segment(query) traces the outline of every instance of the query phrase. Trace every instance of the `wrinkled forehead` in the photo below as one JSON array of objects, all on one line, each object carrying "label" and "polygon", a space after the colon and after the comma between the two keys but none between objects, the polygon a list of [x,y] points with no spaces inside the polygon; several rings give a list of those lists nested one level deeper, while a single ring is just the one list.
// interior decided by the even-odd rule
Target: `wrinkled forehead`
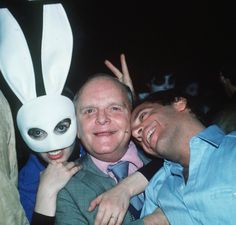
[{"label": "wrinkled forehead", "polygon": [[123,87],[113,80],[109,78],[105,77],[96,77],[91,80],[82,87],[78,97],[78,102],[77,106],[81,107],[89,105],[97,105],[98,103],[102,104],[111,104],[109,103],[115,104],[115,103],[127,106],[127,107],[130,105],[128,95],[125,91]]}]

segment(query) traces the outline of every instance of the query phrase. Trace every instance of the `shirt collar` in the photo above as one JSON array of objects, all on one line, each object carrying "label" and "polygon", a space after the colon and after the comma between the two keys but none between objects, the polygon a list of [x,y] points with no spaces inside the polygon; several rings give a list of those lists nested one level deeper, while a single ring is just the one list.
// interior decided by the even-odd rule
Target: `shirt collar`
[{"label": "shirt collar", "polygon": [[224,138],[225,134],[222,129],[221,129],[216,125],[212,125],[210,126],[199,133],[195,136],[209,143],[215,147],[218,148],[220,144],[221,143],[223,138]]},{"label": "shirt collar", "polygon": [[[119,161],[128,161],[133,164],[136,168],[139,168],[143,166],[143,163],[141,159],[139,158],[138,153],[137,147],[135,145],[132,141],[130,141],[127,152],[125,154]],[[118,162],[112,162],[114,163],[109,162],[105,162],[98,159],[90,155],[92,160],[99,169],[106,174],[107,174],[107,169],[108,165],[115,164]]]},{"label": "shirt collar", "polygon": [[[202,140],[207,142],[212,145],[216,148],[218,148],[223,139],[225,135],[225,134],[222,129],[221,129],[216,125],[212,125],[200,132],[195,136],[194,135],[190,141],[190,142],[194,140],[195,138],[199,138]],[[178,175],[181,175],[183,170],[183,168],[180,164],[167,160],[165,160],[164,167],[166,168],[170,168],[171,173]]]}]

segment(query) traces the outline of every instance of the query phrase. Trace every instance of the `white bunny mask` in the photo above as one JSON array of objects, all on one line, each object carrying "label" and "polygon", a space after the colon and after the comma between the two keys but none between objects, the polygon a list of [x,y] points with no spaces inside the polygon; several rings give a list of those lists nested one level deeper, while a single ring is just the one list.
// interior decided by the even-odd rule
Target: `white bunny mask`
[{"label": "white bunny mask", "polygon": [[19,110],[16,119],[19,130],[25,142],[33,151],[40,152],[46,152],[54,150],[66,148],[74,143],[76,136],[76,117],[73,102],[68,98],[61,95],[67,76],[70,66],[72,54],[73,40],[71,28],[65,12],[61,4],[43,5],[43,29],[41,51],[42,70],[44,85],[47,94],[37,98],[35,84],[35,76],[32,61],[27,43],[23,33],[19,25],[8,9],[4,8],[0,9],[0,69],[5,79],[12,90],[18,98],[23,104]]}]

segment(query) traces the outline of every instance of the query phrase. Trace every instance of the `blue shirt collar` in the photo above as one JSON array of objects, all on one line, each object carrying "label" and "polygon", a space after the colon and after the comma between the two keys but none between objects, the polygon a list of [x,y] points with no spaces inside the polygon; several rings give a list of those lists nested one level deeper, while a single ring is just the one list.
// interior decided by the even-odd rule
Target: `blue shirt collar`
[{"label": "blue shirt collar", "polygon": [[[195,136],[193,136],[191,140],[196,139],[194,138],[199,138],[209,143],[215,147],[218,148],[221,142],[225,135],[225,133],[216,125],[212,125],[200,132]],[[183,168],[180,164],[167,160],[165,160],[164,167],[170,168],[171,173],[177,175],[182,175]]]},{"label": "blue shirt collar", "polygon": [[220,144],[221,143],[223,138],[224,138],[225,134],[222,129],[221,129],[216,125],[212,125],[202,131],[195,136],[198,137],[203,140],[209,143],[215,147],[218,148]]}]

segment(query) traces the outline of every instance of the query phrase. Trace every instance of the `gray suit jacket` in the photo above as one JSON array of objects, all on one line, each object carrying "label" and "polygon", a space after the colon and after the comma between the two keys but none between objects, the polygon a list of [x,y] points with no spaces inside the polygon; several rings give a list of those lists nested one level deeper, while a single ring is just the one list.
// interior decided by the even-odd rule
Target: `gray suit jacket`
[{"label": "gray suit jacket", "polygon": [[[89,224],[93,225],[97,210],[90,213],[88,210],[90,202],[99,195],[109,189],[116,185],[116,182],[109,176],[100,171],[93,162],[90,156],[87,155],[80,159],[80,163],[82,163],[82,169],[75,175],[71,179],[68,183],[59,193],[57,199],[56,225],[76,225]],[[130,212],[127,212],[123,224],[136,225],[144,225],[142,218],[135,221]],[[145,164],[150,161],[142,153],[138,154]]]}]

